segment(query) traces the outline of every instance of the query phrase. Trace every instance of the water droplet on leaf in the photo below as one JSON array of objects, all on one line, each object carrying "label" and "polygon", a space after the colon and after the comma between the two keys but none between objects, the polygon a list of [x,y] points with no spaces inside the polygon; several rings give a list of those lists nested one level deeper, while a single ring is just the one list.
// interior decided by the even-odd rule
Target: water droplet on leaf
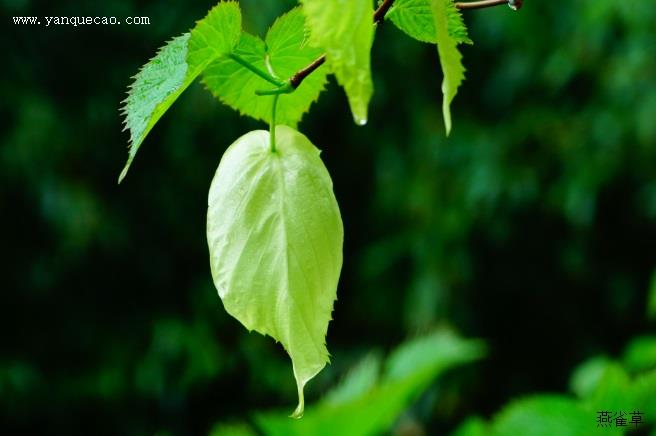
[{"label": "water droplet on leaf", "polygon": [[523,4],[523,0],[508,0],[508,5],[511,9],[515,11],[519,10],[522,6]]}]

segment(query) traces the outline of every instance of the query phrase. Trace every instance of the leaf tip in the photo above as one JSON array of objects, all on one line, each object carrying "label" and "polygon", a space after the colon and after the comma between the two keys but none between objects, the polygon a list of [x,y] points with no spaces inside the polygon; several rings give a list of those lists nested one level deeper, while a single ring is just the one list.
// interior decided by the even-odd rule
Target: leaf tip
[{"label": "leaf tip", "polygon": [[444,95],[443,96],[443,105],[442,109],[444,122],[445,125],[446,135],[448,137],[452,129],[452,120],[450,106],[451,100],[443,88]]},{"label": "leaf tip", "polygon": [[293,419],[299,419],[303,417],[304,411],[304,383],[300,383],[299,385],[298,383],[298,394],[299,402],[296,408],[292,414],[288,416]]},{"label": "leaf tip", "polygon": [[300,419],[303,417],[304,411],[304,405],[300,403],[299,404],[295,410],[290,416],[289,414],[289,418],[296,419]]},{"label": "leaf tip", "polygon": [[361,126],[365,126],[368,121],[368,101],[364,102],[360,101],[356,101],[349,97],[349,102],[351,109],[353,119],[356,125]]},{"label": "leaf tip", "polygon": [[121,172],[118,178],[118,184],[121,184],[122,180],[123,181],[127,174],[130,166],[132,162],[132,158],[129,158],[125,166]]}]

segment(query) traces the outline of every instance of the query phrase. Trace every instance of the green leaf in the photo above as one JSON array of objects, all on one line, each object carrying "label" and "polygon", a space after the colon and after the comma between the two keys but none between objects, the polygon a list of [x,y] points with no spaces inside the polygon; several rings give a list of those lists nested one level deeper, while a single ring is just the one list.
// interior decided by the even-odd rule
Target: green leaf
[{"label": "green leaf", "polygon": [[372,363],[365,363],[365,369],[356,371],[360,394],[341,396],[342,401],[334,401],[330,394],[318,406],[309,407],[303,420],[292,421],[272,412],[255,415],[256,422],[268,436],[331,436],[335,435],[350,436],[377,435],[387,430],[412,401],[432,383],[434,379],[449,369],[481,357],[484,352],[483,344],[478,341],[464,340],[449,332],[436,332],[427,336],[414,339],[401,346],[391,354],[386,363],[387,375],[373,389],[361,380],[371,381],[376,368]]},{"label": "green leaf", "polygon": [[431,0],[432,7],[435,20],[437,46],[444,78],[442,83],[443,103],[443,114],[447,136],[450,132],[452,126],[450,106],[457,92],[458,88],[464,79],[464,74],[465,70],[461,62],[462,57],[457,48],[457,41],[448,34],[448,5],[453,0]]},{"label": "green leaf", "polygon": [[227,312],[241,322],[245,327],[280,341],[291,358],[298,389],[299,404],[293,416],[300,417],[304,409],[303,387],[325,366],[329,359],[325,339],[334,301],[342,262],[343,226],[329,175],[319,156],[319,152],[304,135],[286,126],[276,126],[276,152],[270,151],[270,132],[256,131],[246,134],[229,147],[222,159],[210,188],[207,227],[211,266],[214,282]]},{"label": "green leaf", "polygon": [[[305,19],[299,7],[278,18],[269,31],[264,42],[257,37],[244,33],[235,51],[236,54],[259,69],[281,80],[286,80],[299,70],[305,67],[322,54],[322,50],[308,46],[306,39]],[[272,89],[273,85],[246,68],[231,58],[222,58],[210,64],[203,74],[203,83],[218,98],[241,113],[266,122],[270,122],[273,100],[271,96],[257,96],[254,91]],[[276,119],[277,123],[295,127],[324,88],[328,71],[326,67],[320,67],[307,77],[293,93],[280,95],[278,103]]]},{"label": "green leaf", "polygon": [[392,380],[403,379],[423,367],[432,367],[439,371],[481,358],[485,353],[485,347],[482,342],[473,340],[465,340],[446,330],[438,331],[428,335],[416,338],[401,345],[390,355],[386,363],[385,380]]},{"label": "green leaf", "polygon": [[373,94],[373,85],[371,76],[370,59],[374,37],[373,10],[373,2],[369,0],[301,0],[310,29],[312,44],[322,48],[326,51],[326,58],[331,70],[335,75],[340,85],[345,89],[355,122],[359,125],[363,125],[367,122],[369,102]]},{"label": "green leaf", "polygon": [[375,387],[380,374],[381,360],[379,356],[372,353],[363,358],[356,366],[351,369],[341,383],[327,393],[323,400],[326,404],[341,404],[358,398],[364,395]]},{"label": "green leaf", "polygon": [[598,356],[587,360],[578,366],[574,370],[570,379],[570,390],[576,394],[579,398],[584,399],[590,398],[600,384],[607,368],[617,364],[604,356]]},{"label": "green leaf", "polygon": [[[386,19],[390,19],[394,25],[411,37],[417,40],[428,43],[437,44],[437,38],[435,22],[431,5],[431,0],[396,0],[386,15]],[[448,29],[449,35],[458,43],[473,44],[469,36],[461,14],[452,1],[447,2]]]},{"label": "green leaf", "polygon": [[597,385],[586,402],[591,410],[606,410],[615,411],[633,407],[633,402],[630,396],[630,378],[624,369],[618,363],[611,363],[605,368]]},{"label": "green leaf", "polygon": [[493,430],[491,434],[495,436],[514,436],[518,435],[531,436],[588,436],[596,430],[595,424],[596,414],[588,411],[577,402],[566,397],[554,395],[541,395],[515,401],[505,408],[495,419],[492,426]]},{"label": "green leaf", "polygon": [[627,347],[623,356],[623,362],[629,371],[638,372],[656,368],[656,336],[642,336],[632,340]]},{"label": "green leaf", "polygon": [[650,414],[644,418],[654,424],[654,411],[656,411],[656,370],[645,373],[636,378],[631,388],[632,394],[631,396],[634,402],[634,410],[645,412]]},{"label": "green leaf", "polygon": [[488,436],[490,432],[488,423],[483,419],[477,416],[467,418],[462,424],[460,424],[457,428],[450,436]]},{"label": "green leaf", "polygon": [[211,61],[232,51],[238,42],[241,29],[241,14],[237,2],[221,2],[211,9],[206,17],[198,22],[192,31],[175,38],[159,50],[157,55],[141,68],[129,88],[128,96],[122,109],[125,116],[125,128],[130,132],[130,146],[128,160],[119,177],[119,184],[126,175],[140,146],[151,129],[182,93]]}]

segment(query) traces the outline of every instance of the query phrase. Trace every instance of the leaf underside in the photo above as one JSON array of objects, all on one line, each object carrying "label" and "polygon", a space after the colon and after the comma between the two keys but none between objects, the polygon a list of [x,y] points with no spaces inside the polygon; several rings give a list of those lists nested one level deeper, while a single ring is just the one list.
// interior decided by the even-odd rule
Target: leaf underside
[{"label": "leaf underside", "polygon": [[227,312],[240,321],[245,327],[280,341],[291,358],[298,389],[299,404],[293,416],[301,417],[304,407],[303,387],[330,361],[325,342],[342,262],[343,226],[329,175],[319,156],[319,152],[305,136],[286,126],[276,126],[276,152],[271,152],[269,132],[256,131],[246,134],[229,147],[222,159],[211,185],[208,203],[207,233],[213,279]]},{"label": "leaf underside", "polygon": [[373,94],[373,87],[370,64],[371,50],[374,38],[373,9],[373,4],[371,0],[301,0],[310,30],[312,44],[322,48],[326,51],[327,61],[338,82],[346,92],[354,119],[357,124],[362,125],[367,122],[369,102]]},{"label": "leaf underside", "polygon": [[[299,70],[305,67],[322,54],[321,50],[307,45],[305,19],[299,8],[295,8],[277,19],[268,32],[264,41],[257,37],[244,32],[234,52],[256,67],[282,81],[286,80]],[[242,114],[267,122],[271,119],[273,96],[256,96],[256,91],[273,89],[274,85],[255,74],[231,58],[222,58],[210,64],[203,74],[203,84],[221,101],[237,110]],[[277,109],[277,123],[295,127],[314,101],[316,101],[324,88],[328,71],[326,67],[320,67],[304,80],[300,86],[291,94],[284,94],[279,97]]]}]

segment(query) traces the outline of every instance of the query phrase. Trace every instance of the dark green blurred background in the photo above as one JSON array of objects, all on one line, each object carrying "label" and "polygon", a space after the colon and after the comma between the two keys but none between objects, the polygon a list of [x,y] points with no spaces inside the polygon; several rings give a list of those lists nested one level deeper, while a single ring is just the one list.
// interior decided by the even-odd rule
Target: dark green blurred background
[{"label": "dark green blurred background", "polygon": [[[489,357],[446,381],[446,398],[430,409],[414,411],[428,435],[450,430],[469,414],[489,415],[517,396],[539,391],[565,391],[572,368],[590,355],[619,353],[630,338],[650,331],[645,316],[649,282],[656,260],[656,8],[651,1],[586,0],[563,2],[533,0],[516,14],[504,6],[464,14],[475,45],[463,48],[468,78],[454,104],[454,133],[446,140],[441,115],[441,76],[435,48],[411,40],[388,23],[378,29],[373,58],[375,94],[367,127],[354,126],[343,92],[333,82],[299,127],[319,148],[333,178],[345,225],[345,260],[328,341],[333,363],[307,387],[309,400],[318,399],[366,350],[388,348],[433,326],[447,325],[489,343]],[[206,434],[217,421],[244,419],[251,409],[294,408],[296,392],[290,364],[279,344],[247,331],[225,313],[211,281],[205,235],[205,217],[209,184],[225,148],[247,131],[265,127],[222,106],[198,84],[192,86],[152,131],[122,186],[115,183],[126,157],[128,135],[122,130],[119,108],[131,76],[171,37],[187,31],[214,3],[206,1],[63,1],[0,0],[3,20],[0,95],[0,209],[3,290],[0,302],[0,434]],[[149,16],[150,26],[13,26],[13,15]],[[262,34],[277,14],[293,6],[293,0],[241,0],[247,30]]]}]

